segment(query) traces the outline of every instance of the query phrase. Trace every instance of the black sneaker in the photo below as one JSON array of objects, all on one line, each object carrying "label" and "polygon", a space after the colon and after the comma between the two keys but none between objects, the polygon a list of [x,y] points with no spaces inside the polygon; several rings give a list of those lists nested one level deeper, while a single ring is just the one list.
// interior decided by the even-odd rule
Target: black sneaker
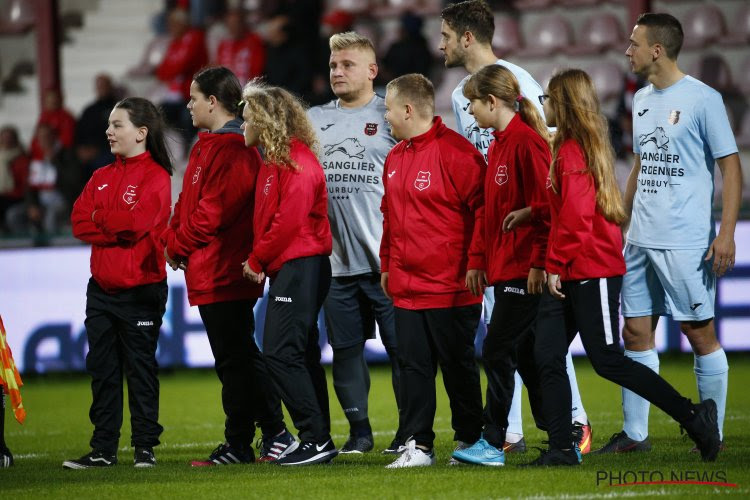
[{"label": "black sneaker", "polygon": [[652,446],[648,438],[641,441],[634,440],[628,437],[624,430],[620,432],[613,434],[608,443],[601,448],[590,453],[595,454],[622,453],[637,452],[646,452],[651,451]]},{"label": "black sneaker", "polygon": [[298,448],[299,444],[291,433],[285,428],[282,434],[276,436],[262,437],[256,445],[259,450],[258,462],[273,462],[284,457]]},{"label": "black sneaker", "polygon": [[508,454],[509,453],[526,453],[527,447],[524,436],[520,440],[514,443],[510,443],[506,441],[504,442],[503,449],[504,453]]},{"label": "black sneaker", "polygon": [[152,447],[136,447],[134,453],[134,468],[148,468],[156,466],[156,461],[154,453]]},{"label": "black sneaker", "polygon": [[399,454],[403,452],[406,448],[405,441],[401,439],[398,436],[394,438],[389,446],[380,453],[385,454]]},{"label": "black sneaker", "polygon": [[358,437],[350,435],[349,438],[344,445],[338,452],[342,454],[362,454],[370,451],[375,447],[372,434],[364,436],[358,436]]},{"label": "black sneaker", "polygon": [[288,466],[309,465],[330,462],[339,453],[332,440],[328,439],[325,443],[306,442],[302,442],[296,450],[273,462],[280,465]]},{"label": "black sneaker", "polygon": [[117,458],[115,454],[111,454],[98,450],[93,450],[92,452],[77,459],[63,461],[62,467],[68,469],[84,469],[98,467],[107,467],[117,465]]},{"label": "black sneaker", "polygon": [[227,443],[222,443],[210,455],[208,460],[199,460],[191,461],[191,466],[196,467],[214,466],[219,465],[246,464],[254,462],[254,454],[252,448],[240,449],[232,446]]},{"label": "black sneaker", "polygon": [[7,447],[3,447],[0,451],[0,468],[6,468],[10,467],[14,465],[14,460],[11,452]]},{"label": "black sneaker", "polygon": [[522,467],[545,466],[576,466],[581,464],[581,456],[577,447],[567,450],[552,448],[545,450],[540,449],[541,455],[535,460],[529,463],[520,465]]},{"label": "black sneaker", "polygon": [[710,398],[698,404],[694,405],[691,416],[686,420],[681,423],[681,432],[683,428],[692,440],[694,441],[701,454],[703,461],[715,461],[721,447],[721,441],[719,436],[717,410],[715,402]]}]

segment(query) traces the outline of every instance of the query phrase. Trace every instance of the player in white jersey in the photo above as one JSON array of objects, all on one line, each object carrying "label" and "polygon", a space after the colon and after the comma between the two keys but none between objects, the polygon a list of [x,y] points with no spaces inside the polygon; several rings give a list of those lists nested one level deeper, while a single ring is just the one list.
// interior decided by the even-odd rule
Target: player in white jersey
[{"label": "player in white jersey", "polygon": [[[623,337],[627,356],[658,372],[659,365],[654,332],[660,316],[669,315],[678,322],[694,351],[694,366],[700,400],[712,399],[717,403],[719,431],[722,437],[728,378],[727,358],[716,336],[714,314],[716,279],[734,266],[735,253],[734,233],[741,200],[742,176],[737,148],[720,94],[701,82],[683,73],[676,61],[684,38],[680,22],[669,14],[646,13],[637,19],[626,54],[635,73],[651,83],[635,94],[633,105],[634,166],[628,180],[625,196],[626,210],[630,216],[630,225],[624,252],[627,268],[622,287],[622,312],[625,318]],[[623,388],[624,427],[599,452],[648,451],[651,447],[648,437],[649,403]],[[723,178],[721,227],[717,236],[712,211],[715,162],[719,165]]]},{"label": "player in white jersey", "polygon": [[[452,94],[452,105],[456,118],[458,131],[473,143],[478,150],[487,158],[487,153],[492,137],[492,128],[479,128],[474,117],[469,112],[469,101],[463,94],[463,87],[469,77],[484,66],[491,64],[499,64],[509,69],[519,82],[522,95],[528,98],[536,106],[542,117],[544,116],[540,98],[543,93],[542,88],[527,71],[517,65],[496,57],[492,49],[491,42],[494,31],[494,18],[491,10],[484,0],[470,0],[448,6],[442,11],[441,38],[440,50],[444,52],[446,67],[464,67],[469,74],[458,85]],[[572,357],[568,351],[566,361],[572,394],[572,419],[582,436],[579,443],[582,453],[587,453],[591,447],[591,428],[579,393]],[[513,400],[508,417],[508,426],[504,448],[505,452],[523,452],[526,448],[522,427],[521,406],[521,377],[516,373]],[[484,312],[485,323],[489,323],[495,301],[493,288],[489,286],[485,289]],[[533,355],[533,337],[529,345],[520,349],[524,354]]]},{"label": "player in white jersey", "polygon": [[[335,391],[350,425],[350,436],[339,453],[365,453],[375,446],[368,415],[369,371],[364,357],[365,341],[374,337],[377,321],[381,339],[391,360],[393,387],[399,409],[399,369],[396,360],[396,343],[393,305],[380,288],[380,266],[379,251],[383,221],[380,206],[384,191],[382,175],[385,158],[396,141],[384,119],[385,107],[383,98],[375,94],[372,84],[378,70],[373,46],[370,39],[353,32],[332,35],[329,41],[331,52],[329,63],[331,87],[337,98],[329,103],[311,108],[308,113],[314,125],[322,148],[321,161],[325,172],[329,203],[328,210],[333,239],[333,250],[331,261],[333,277],[329,293],[323,306],[329,342],[333,350],[332,371]],[[396,453],[407,437],[397,434],[386,452]]]}]

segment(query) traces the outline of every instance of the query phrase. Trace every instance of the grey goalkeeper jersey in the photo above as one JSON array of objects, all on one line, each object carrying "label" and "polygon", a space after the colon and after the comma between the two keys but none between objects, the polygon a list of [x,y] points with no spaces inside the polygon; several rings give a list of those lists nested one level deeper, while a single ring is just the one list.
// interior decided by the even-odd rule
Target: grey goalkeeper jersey
[{"label": "grey goalkeeper jersey", "polygon": [[333,276],[349,276],[380,272],[379,248],[382,235],[382,217],[380,205],[384,192],[382,177],[385,158],[397,141],[391,135],[389,126],[384,118],[385,107],[383,98],[377,95],[363,107],[352,109],[339,107],[338,100],[309,109],[308,114],[314,125],[321,147],[321,162],[325,172],[328,195],[328,211],[333,239],[331,262]]}]

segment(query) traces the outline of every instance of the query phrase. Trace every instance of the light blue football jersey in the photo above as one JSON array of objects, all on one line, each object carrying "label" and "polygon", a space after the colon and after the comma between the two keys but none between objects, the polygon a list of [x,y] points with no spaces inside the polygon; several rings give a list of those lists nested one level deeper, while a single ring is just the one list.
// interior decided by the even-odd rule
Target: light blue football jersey
[{"label": "light blue football jersey", "polygon": [[659,90],[650,85],[635,93],[633,104],[633,149],[641,161],[627,242],[647,248],[674,249],[707,248],[714,235],[712,208],[715,160],[738,151],[721,96],[718,92],[693,77],[685,76],[670,87]]},{"label": "light blue football jersey", "polygon": [[[463,94],[463,88],[471,75],[467,75],[452,92],[452,105],[457,124],[457,131],[471,142],[484,156],[486,161],[489,146],[493,139],[492,133],[494,129],[490,128],[483,129],[478,127],[475,118],[468,111],[470,102]],[[518,81],[521,90],[521,94],[532,102],[544,118],[543,108],[538,96],[543,94],[542,88],[526,70],[505,60],[497,59],[496,64],[504,66],[511,71]]]}]

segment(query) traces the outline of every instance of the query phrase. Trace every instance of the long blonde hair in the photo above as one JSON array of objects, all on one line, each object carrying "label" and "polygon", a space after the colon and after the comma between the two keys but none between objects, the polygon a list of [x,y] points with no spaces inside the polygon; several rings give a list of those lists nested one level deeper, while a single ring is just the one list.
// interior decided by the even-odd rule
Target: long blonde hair
[{"label": "long blonde hair", "polygon": [[529,98],[521,95],[520,84],[511,71],[505,67],[497,64],[491,64],[482,68],[471,76],[464,86],[463,91],[465,97],[470,100],[474,99],[487,100],[491,94],[512,109],[516,109],[522,120],[549,144],[550,138],[549,133],[544,120],[536,107]]},{"label": "long blonde hair", "polygon": [[309,147],[315,155],[319,157],[319,149],[317,137],[313,126],[306,113],[306,109],[302,101],[286,90],[280,87],[271,86],[256,78],[245,85],[242,94],[244,106],[250,115],[249,122],[259,133],[259,141],[263,148],[266,160],[280,166],[297,170],[301,168],[290,156],[291,139],[295,138]]},{"label": "long blonde hair", "polygon": [[608,123],[606,118],[601,112],[598,98],[592,82],[588,74],[580,69],[568,69],[557,73],[552,77],[548,85],[549,100],[553,110],[557,129],[552,145],[553,160],[550,170],[550,178],[553,188],[557,193],[558,189],[555,173],[555,164],[559,150],[564,141],[572,139],[578,143],[583,151],[587,167],[586,171],[592,175],[596,191],[596,203],[599,210],[607,220],[619,224],[625,220],[625,213],[621,194],[616,182],[614,167],[614,152],[609,137]]}]

